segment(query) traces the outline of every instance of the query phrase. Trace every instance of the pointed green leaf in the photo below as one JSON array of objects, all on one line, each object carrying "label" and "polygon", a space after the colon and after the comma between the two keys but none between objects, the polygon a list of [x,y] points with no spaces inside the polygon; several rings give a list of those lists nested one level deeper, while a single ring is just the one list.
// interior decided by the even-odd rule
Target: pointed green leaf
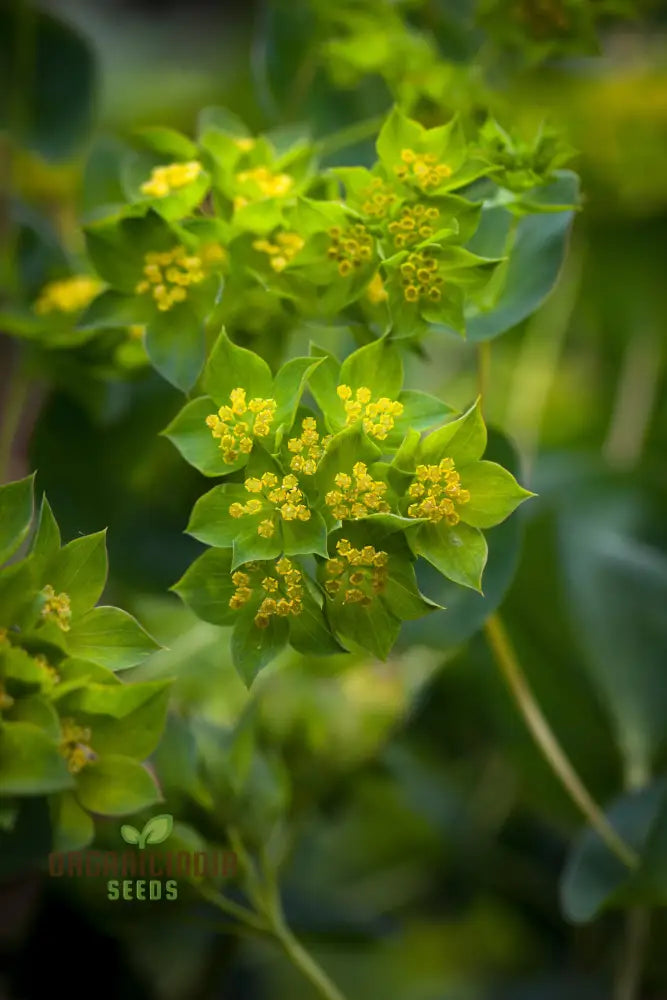
[{"label": "pointed green leaf", "polygon": [[229,607],[229,601],[236,589],[231,579],[231,568],[232,556],[231,549],[210,548],[193,562],[183,576],[172,588],[189,607],[203,620],[221,626],[233,624],[236,620],[236,611]]},{"label": "pointed green leaf", "polygon": [[42,574],[44,585],[51,585],[57,594],[66,593],[69,598],[73,616],[79,616],[93,607],[101,595],[106,582],[108,568],[106,544],[106,530],[74,539],[57,552],[47,564]]},{"label": "pointed green leaf", "polygon": [[535,495],[519,485],[512,474],[496,463],[487,461],[477,461],[460,468],[461,487],[470,491],[470,501],[460,505],[459,512],[463,522],[479,528],[490,528],[502,522],[525,500]]},{"label": "pointed green leaf", "polygon": [[462,523],[455,526],[447,525],[444,520],[436,524],[423,524],[419,531],[409,536],[409,541],[415,553],[422,556],[436,568],[442,575],[455,582],[481,592],[482,575],[487,559],[487,543],[480,530]]},{"label": "pointed green leaf", "polygon": [[39,728],[28,722],[4,722],[0,732],[0,795],[15,796],[48,794],[72,787],[74,783],[64,759],[58,751],[57,743]]},{"label": "pointed green leaf", "polygon": [[444,457],[451,457],[458,468],[481,458],[487,444],[487,433],[481,411],[479,398],[462,416],[445,424],[428,435],[422,442],[419,461],[428,464],[436,464]]},{"label": "pointed green leaf", "polygon": [[258,628],[254,623],[254,609],[245,609],[239,614],[232,638],[231,648],[234,665],[245,683],[249,687],[260,670],[280,653],[288,641],[289,627],[287,618],[271,615],[267,628]]},{"label": "pointed green leaf", "polygon": [[159,647],[155,641],[130,614],[115,607],[102,606],[94,608],[73,624],[71,630],[67,635],[68,650],[72,656],[87,659],[113,670],[123,670],[137,665]]},{"label": "pointed green leaf", "polygon": [[216,404],[208,397],[200,397],[186,404],[162,433],[172,442],[187,461],[206,476],[222,476],[241,468],[248,462],[248,455],[240,454],[236,462],[229,464],[224,461],[219,440],[214,438],[206,422],[207,417],[217,412]]},{"label": "pointed green leaf", "polygon": [[107,816],[125,815],[137,812],[160,801],[161,796],[153,778],[141,764],[130,758],[119,755],[107,755],[89,763],[78,773],[76,783],[76,792],[79,803],[91,812]]},{"label": "pointed green leaf", "polygon": [[232,390],[238,388],[245,388],[248,401],[253,397],[271,398],[273,381],[270,369],[266,362],[254,352],[235,345],[223,330],[214,346],[206,366],[203,379],[204,389],[218,406],[229,404]]},{"label": "pointed green leaf", "polygon": [[0,487],[0,565],[16,552],[28,534],[33,516],[33,500],[34,474],[22,480],[9,483]]},{"label": "pointed green leaf", "polygon": [[349,355],[342,363],[339,376],[341,384],[350,386],[354,391],[363,385],[371,389],[373,399],[380,397],[387,397],[392,400],[396,400],[403,386],[403,366],[400,353],[394,342],[383,338],[366,345]]}]

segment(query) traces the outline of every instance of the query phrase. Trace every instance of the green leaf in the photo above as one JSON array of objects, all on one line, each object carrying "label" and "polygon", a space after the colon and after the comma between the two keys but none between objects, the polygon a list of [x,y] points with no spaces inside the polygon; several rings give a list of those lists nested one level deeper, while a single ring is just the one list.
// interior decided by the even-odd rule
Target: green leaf
[{"label": "green leaf", "polygon": [[[502,286],[497,289],[492,303],[467,317],[467,336],[470,341],[475,342],[491,339],[512,328],[535,311],[551,291],[557,280],[565,256],[568,234],[575,212],[567,211],[528,215],[514,222],[506,210],[495,207],[492,211],[499,227],[515,227],[510,236],[509,260],[502,270]],[[470,244],[476,253],[488,254],[497,239],[485,223],[483,211],[480,228]],[[578,180],[575,174],[570,174],[570,201],[578,201]]]},{"label": "green leaf", "polygon": [[319,656],[339,653],[344,650],[332,634],[325,617],[321,603],[322,599],[318,602],[310,591],[309,581],[305,581],[302,603],[304,608],[299,615],[289,616],[289,639],[291,646],[300,653]]},{"label": "green leaf", "polygon": [[286,556],[315,554],[324,558],[328,557],[327,540],[327,528],[323,517],[316,511],[311,511],[310,519],[306,521],[295,520],[291,521],[282,520],[280,524],[282,535],[282,550]]},{"label": "green leaf", "polygon": [[535,495],[518,484],[512,474],[494,462],[480,461],[470,463],[460,469],[461,486],[470,491],[470,501],[460,506],[460,515],[463,522],[479,528],[490,528],[502,522],[526,499]]},{"label": "green leaf", "polygon": [[[637,886],[628,867],[612,854],[596,832],[589,828],[580,837],[569,858],[562,876],[560,888],[561,905],[567,918],[575,923],[584,923],[593,919],[606,908],[642,901],[643,895]],[[640,791],[624,795],[615,801],[606,815],[612,826],[627,844],[641,855],[648,840],[653,826],[665,802],[665,782],[659,782]],[[640,869],[639,880],[643,877]]]},{"label": "green leaf", "polygon": [[231,391],[236,388],[245,388],[248,400],[254,397],[271,398],[273,380],[269,366],[259,355],[234,344],[223,329],[213,348],[205,369],[203,380],[204,389],[218,406],[229,404]]},{"label": "green leaf", "polygon": [[155,311],[151,300],[148,296],[130,295],[111,289],[104,291],[93,300],[77,321],[77,330],[99,330],[111,328],[123,328],[135,325],[145,325],[152,317]]},{"label": "green leaf", "polygon": [[12,482],[0,487],[0,565],[16,552],[27,535],[32,521],[33,513],[33,502],[34,474],[16,482]]},{"label": "green leaf", "polygon": [[107,816],[127,815],[148,807],[161,800],[161,795],[151,775],[141,764],[129,758],[119,755],[102,756],[86,765],[77,776],[76,794],[79,802],[83,807],[91,812]]},{"label": "green leaf", "polygon": [[94,608],[73,624],[67,635],[68,650],[72,656],[88,659],[112,670],[123,670],[137,665],[159,647],[155,641],[132,616],[118,608],[103,606]]},{"label": "green leaf", "polygon": [[238,461],[229,465],[224,461],[218,440],[213,437],[211,430],[206,424],[206,417],[217,412],[216,404],[208,397],[200,397],[186,404],[162,433],[172,442],[187,461],[205,475],[210,477],[225,475],[243,467],[248,462],[248,456],[240,453]]},{"label": "green leaf", "polygon": [[337,473],[344,472],[351,474],[354,464],[359,461],[369,464],[378,459],[381,455],[380,449],[365,432],[360,422],[338,432],[331,440],[318,466],[315,476],[315,482],[320,496],[324,499],[325,494],[334,487],[334,480]]},{"label": "green leaf", "polygon": [[320,409],[325,416],[338,412],[341,404],[336,389],[340,381],[340,364],[334,356],[325,350],[311,343],[310,348],[311,355],[322,360],[316,369],[310,374],[309,387]]},{"label": "green leaf", "polygon": [[479,398],[462,416],[447,423],[442,427],[432,432],[423,440],[418,461],[428,464],[437,464],[443,456],[451,457],[458,468],[481,458],[486,448],[487,434],[481,411]]},{"label": "green leaf", "polygon": [[254,610],[249,608],[239,613],[237,622],[232,637],[231,649],[234,666],[245,683],[249,688],[260,670],[264,667],[280,653],[288,641],[289,627],[286,618],[275,615],[270,616],[268,627],[260,629],[254,623]]},{"label": "green leaf", "polygon": [[43,567],[50,561],[60,549],[61,541],[60,531],[48,501],[45,495],[42,500],[36,531],[30,549],[34,564]]},{"label": "green leaf", "polygon": [[394,556],[391,560],[391,570],[383,592],[381,598],[395,617],[402,622],[416,619],[436,610],[441,610],[440,606],[419,593],[413,564]]},{"label": "green leaf", "polygon": [[436,397],[427,393],[413,390],[407,390],[400,393],[398,397],[404,408],[402,415],[395,418],[394,428],[389,435],[389,440],[393,442],[396,438],[402,442],[409,430],[414,429],[418,431],[426,430],[453,413],[452,408]]},{"label": "green leaf", "polygon": [[263,515],[259,514],[252,517],[243,518],[248,524],[238,530],[233,542],[232,555],[232,570],[236,569],[249,561],[258,561],[274,559],[280,555],[283,549],[282,531],[278,528],[271,537],[265,538],[257,533],[257,524]]},{"label": "green leaf", "polygon": [[395,401],[403,386],[403,366],[399,350],[393,342],[383,338],[364,346],[347,357],[342,363],[339,376],[340,384],[349,385],[354,391],[362,385],[371,389],[373,399],[383,396]]},{"label": "green leaf", "polygon": [[5,722],[0,730],[0,795],[35,795],[48,794],[72,787],[74,783],[63,758],[58,751],[57,744],[43,731],[29,722]]},{"label": "green leaf", "polygon": [[231,549],[210,548],[194,561],[182,577],[172,588],[191,609],[202,619],[213,624],[223,626],[233,624],[236,620],[236,611],[229,607],[229,601],[236,589],[231,579]]},{"label": "green leaf", "polygon": [[173,817],[169,814],[160,814],[149,819],[143,829],[141,834],[142,846],[149,844],[156,844],[164,842],[171,834],[173,827]]},{"label": "green leaf", "polygon": [[257,516],[245,515],[240,518],[234,518],[228,513],[232,503],[236,502],[244,504],[250,496],[241,484],[225,484],[214,487],[198,499],[193,508],[186,530],[188,534],[207,544],[221,548],[230,548],[240,533],[245,530],[247,524],[251,522],[256,533]]},{"label": "green leaf", "polygon": [[283,424],[289,427],[293,423],[294,417],[309,378],[315,370],[322,362],[311,357],[297,357],[286,362],[277,372],[273,389],[273,397],[277,403],[277,407],[273,423],[274,429]]},{"label": "green leaf", "polygon": [[462,523],[452,527],[443,521],[436,524],[426,524],[408,538],[415,554],[423,556],[430,563],[443,575],[454,582],[481,592],[482,575],[487,559],[487,543],[480,530]]},{"label": "green leaf", "polygon": [[63,591],[69,598],[73,615],[79,616],[93,607],[101,595],[106,582],[108,567],[106,545],[106,530],[74,539],[57,552],[47,564],[43,572],[44,583],[52,586],[57,595]]},{"label": "green leaf", "polygon": [[203,321],[189,296],[184,302],[178,303],[168,310],[154,312],[146,324],[145,346],[151,363],[162,376],[173,385],[185,392],[193,386],[201,371],[205,358],[205,334]]},{"label": "green leaf", "polygon": [[53,740],[57,742],[60,737],[60,725],[57,713],[52,705],[45,697],[37,694],[16,699],[13,705],[6,714],[6,718],[11,721],[29,723],[38,728]]},{"label": "green leaf", "polygon": [[358,603],[344,603],[340,600],[326,602],[327,616],[335,635],[350,649],[368,652],[382,660],[386,659],[394,644],[400,630],[400,622],[380,599],[375,598],[368,607],[363,607]]},{"label": "green leaf", "polygon": [[[93,122],[97,76],[94,54],[87,40],[68,24],[38,9],[30,10],[27,15],[19,5],[8,5],[0,16],[0,128],[12,127],[15,141],[35,151],[48,160],[63,160],[71,157],[86,138]],[[25,42],[29,45],[30,61],[28,74],[22,61]],[[16,99],[16,87],[20,90],[20,115],[15,115],[13,105]]]},{"label": "green leaf", "polygon": [[90,815],[79,805],[76,796],[73,792],[63,792],[51,800],[51,814],[53,833],[53,841],[52,850],[62,852],[82,850],[92,842],[95,832],[94,822]]}]

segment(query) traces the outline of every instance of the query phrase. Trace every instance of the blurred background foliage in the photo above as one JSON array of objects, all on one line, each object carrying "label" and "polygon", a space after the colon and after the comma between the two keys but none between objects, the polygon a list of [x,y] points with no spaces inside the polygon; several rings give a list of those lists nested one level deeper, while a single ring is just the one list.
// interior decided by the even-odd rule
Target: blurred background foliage
[{"label": "blurred background foliage", "polygon": [[[385,111],[395,99],[429,125],[458,110],[474,117],[489,109],[531,135],[544,117],[575,147],[585,195],[559,287],[537,314],[493,344],[485,406],[488,421],[515,442],[514,465],[539,498],[493,532],[485,598],[456,589],[440,594],[449,611],[405,629],[401,646],[388,663],[312,663],[290,653],[273,665],[249,696],[230,666],[227,631],[199,622],[165,593],[201,548],[182,531],[204,481],[159,433],[181,406],[181,396],[146,366],[140,346],[124,333],[106,335],[65,352],[32,347],[19,361],[14,343],[0,338],[3,426],[12,425],[19,363],[32,376],[22,420],[3,439],[10,479],[36,467],[67,538],[108,526],[111,570],[107,599],[134,611],[168,648],[132,673],[142,679],[176,675],[174,704],[164,742],[154,759],[169,810],[215,842],[227,802],[234,802],[249,837],[261,842],[279,818],[293,843],[282,887],[289,919],[349,997],[375,996],[393,1000],[623,1000],[666,997],[667,826],[660,775],[667,773],[667,589],[665,348],[667,211],[667,20],[662,4],[604,0],[348,1],[274,0],[265,4],[128,0],[60,0],[42,14],[23,2],[1,12],[0,116],[20,137],[20,147],[0,137],[5,177],[3,286],[11,291],[18,256],[39,288],[44,247],[72,262],[83,252],[79,221],[113,192],[113,152],[136,126],[159,123],[192,132],[201,106],[224,104],[254,129],[302,124],[318,139]],[[223,933],[214,912],[187,896],[175,904],[108,904],[96,884],[62,885],[19,867],[3,889],[2,946],[8,962],[0,993],[9,1000],[35,996],[45,965],[59,988],[76,976],[72,946],[91,960],[95,996],[170,999],[311,997],[310,988],[267,946]],[[606,806],[621,795],[617,821],[638,846],[648,836],[646,864],[626,902],[654,905],[649,935],[641,911],[630,918],[609,904],[623,902],[622,877],[596,845],[529,737],[478,631],[487,613],[502,602],[503,616],[542,708],[593,795]],[[428,364],[412,360],[407,380],[463,408],[477,392],[475,345],[432,337]],[[365,141],[330,152],[330,163],[356,162],[371,150]],[[241,716],[253,735],[251,752],[224,742]],[[642,991],[627,992],[628,967],[643,952]],[[33,80],[32,105],[15,82]]]}]

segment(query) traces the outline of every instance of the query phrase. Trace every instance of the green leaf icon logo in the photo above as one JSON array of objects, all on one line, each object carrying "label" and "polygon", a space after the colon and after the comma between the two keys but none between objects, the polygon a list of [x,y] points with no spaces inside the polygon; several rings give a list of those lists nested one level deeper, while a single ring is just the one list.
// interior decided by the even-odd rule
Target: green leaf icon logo
[{"label": "green leaf icon logo", "polygon": [[140,846],[143,847],[149,844],[157,844],[161,843],[167,839],[172,831],[173,825],[173,817],[169,814],[161,814],[148,820],[142,832]]},{"label": "green leaf icon logo", "polygon": [[140,840],[140,833],[136,828],[129,824],[125,824],[121,826],[120,834],[127,844],[138,844]]},{"label": "green leaf icon logo", "polygon": [[168,838],[173,828],[173,817],[169,814],[161,814],[149,819],[141,832],[131,825],[127,824],[122,825],[120,831],[122,838],[129,844],[137,845],[141,851],[149,844],[160,844]]}]

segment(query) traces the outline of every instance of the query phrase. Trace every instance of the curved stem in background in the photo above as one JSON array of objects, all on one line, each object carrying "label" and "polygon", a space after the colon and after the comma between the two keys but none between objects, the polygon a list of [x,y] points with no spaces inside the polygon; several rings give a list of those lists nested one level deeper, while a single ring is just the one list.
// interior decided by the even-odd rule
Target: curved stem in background
[{"label": "curved stem in background", "polygon": [[17,353],[6,384],[6,393],[5,402],[0,412],[0,484],[6,482],[11,476],[12,458],[14,442],[21,423],[30,388],[30,382],[24,370],[21,356]]},{"label": "curved stem in background", "polygon": [[602,810],[592,797],[582,782],[553,732],[532,692],[501,620],[496,613],[487,618],[484,628],[489,645],[499,668],[530,731],[548,763],[570,797],[611,852],[631,871],[639,865],[639,858],[633,848],[625,842],[610,823]]},{"label": "curved stem in background", "polygon": [[374,136],[379,130],[384,120],[384,116],[376,116],[353,124],[319,140],[315,145],[316,151],[322,158],[354,145]]},{"label": "curved stem in background", "polygon": [[477,346],[477,369],[478,393],[481,398],[482,415],[484,415],[485,409],[484,404],[489,382],[491,354],[491,341],[481,341]]},{"label": "curved stem in background", "polygon": [[629,910],[626,916],[626,926],[625,939],[617,978],[614,989],[613,1000],[638,1000],[641,994],[642,973],[645,954],[649,938],[650,924],[650,910],[646,907],[638,907]]}]

